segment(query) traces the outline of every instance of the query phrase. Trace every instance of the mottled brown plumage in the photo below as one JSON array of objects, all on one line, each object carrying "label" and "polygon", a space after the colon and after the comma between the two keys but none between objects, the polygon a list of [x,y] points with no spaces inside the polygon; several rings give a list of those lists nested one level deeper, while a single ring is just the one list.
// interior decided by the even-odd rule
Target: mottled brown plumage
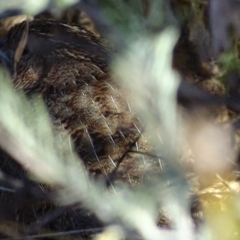
[{"label": "mottled brown plumage", "polygon": [[[14,68],[14,56],[23,34],[27,29],[27,21],[14,26],[3,41],[2,51],[8,60],[2,60],[12,74],[13,84],[18,89],[22,89],[29,95],[37,93],[41,95],[47,107],[55,128],[63,127],[70,133],[75,144],[76,150],[86,165],[93,172],[108,173],[112,171],[119,160],[130,147],[136,150],[146,151],[148,147],[143,138],[139,136],[141,127],[139,121],[130,108],[126,100],[126,92],[111,78],[108,68],[108,52],[99,38],[92,33],[79,26],[72,26],[50,20],[34,20],[29,22],[27,42],[20,59]],[[127,153],[119,168],[118,174],[132,182],[141,177],[147,165],[143,155],[139,154]],[[157,164],[157,160],[151,160]]]}]

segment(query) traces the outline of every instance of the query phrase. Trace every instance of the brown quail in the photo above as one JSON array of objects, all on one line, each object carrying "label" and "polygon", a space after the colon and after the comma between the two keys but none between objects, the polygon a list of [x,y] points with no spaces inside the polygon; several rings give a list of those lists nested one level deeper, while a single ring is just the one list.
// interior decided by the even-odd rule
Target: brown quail
[{"label": "brown quail", "polygon": [[[2,41],[1,54],[3,63],[11,73],[14,86],[18,89],[22,89],[27,95],[38,94],[42,96],[55,128],[64,127],[71,135],[77,152],[89,170],[95,173],[111,173],[121,159],[118,171],[118,176],[127,180],[133,184],[139,181],[147,165],[158,164],[156,159],[151,159],[151,164],[145,160],[146,156],[142,154],[126,152],[130,150],[148,151],[148,146],[141,134],[141,126],[139,120],[131,110],[126,99],[126,91],[117,84],[110,76],[108,66],[108,51],[99,38],[80,26],[72,26],[51,20],[39,20],[25,21],[13,27]],[[28,31],[27,41],[19,61],[14,64],[14,56],[25,30]]]}]

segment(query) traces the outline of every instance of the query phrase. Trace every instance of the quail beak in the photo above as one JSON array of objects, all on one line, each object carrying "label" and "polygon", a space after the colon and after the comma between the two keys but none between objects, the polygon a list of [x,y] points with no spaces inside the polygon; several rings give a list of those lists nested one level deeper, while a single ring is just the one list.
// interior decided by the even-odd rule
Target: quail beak
[{"label": "quail beak", "polygon": [[9,58],[3,49],[3,43],[0,39],[0,65],[1,65],[6,68],[9,69],[10,69],[11,65],[11,62]]},{"label": "quail beak", "polygon": [[4,52],[0,49],[0,59],[4,65],[9,65],[10,64],[10,60]]}]

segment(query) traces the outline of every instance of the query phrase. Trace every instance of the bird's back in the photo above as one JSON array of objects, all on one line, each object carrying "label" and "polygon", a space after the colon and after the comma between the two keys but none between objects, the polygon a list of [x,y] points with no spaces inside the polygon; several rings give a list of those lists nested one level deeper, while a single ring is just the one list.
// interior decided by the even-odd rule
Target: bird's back
[{"label": "bird's back", "polygon": [[[123,177],[131,181],[140,176],[139,172],[145,171],[146,164],[145,155],[127,152],[131,150],[148,151],[149,147],[141,135],[141,125],[138,119],[132,111],[127,101],[127,91],[111,78],[108,65],[109,58],[107,49],[98,37],[79,26],[73,26],[49,20],[34,20],[28,23],[26,21],[13,27],[9,32],[3,45],[2,50],[10,61],[9,68],[12,73],[15,87],[23,90],[28,94],[37,93],[41,95],[46,105],[55,128],[63,127],[71,134],[77,152],[86,165],[91,171],[103,173],[113,171],[120,159],[122,159],[118,172]],[[27,42],[20,59],[16,65],[16,69],[13,69],[14,63],[14,55],[21,41],[24,31],[28,31]]]}]

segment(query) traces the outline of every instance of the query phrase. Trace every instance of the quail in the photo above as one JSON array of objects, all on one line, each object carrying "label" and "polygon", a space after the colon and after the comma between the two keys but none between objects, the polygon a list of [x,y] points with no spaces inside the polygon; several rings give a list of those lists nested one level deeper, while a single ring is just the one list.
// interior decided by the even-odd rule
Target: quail
[{"label": "quail", "polygon": [[[127,101],[127,91],[112,78],[109,69],[109,50],[98,36],[82,27],[52,20],[35,19],[30,21],[24,21],[12,27],[1,41],[2,45],[0,50],[2,63],[8,70],[12,77],[12,82],[15,88],[25,92],[27,96],[37,94],[41,96],[46,106],[55,129],[62,128],[66,129],[74,142],[75,150],[82,160],[89,171],[98,174],[110,173],[118,168],[117,175],[134,184],[140,180],[146,171],[148,165],[157,164],[159,169],[159,162],[152,158],[146,163],[146,155],[135,152],[149,152],[151,148],[141,133],[142,127],[139,119],[131,109]],[[16,62],[16,53],[26,32],[27,40],[19,60]]]}]

